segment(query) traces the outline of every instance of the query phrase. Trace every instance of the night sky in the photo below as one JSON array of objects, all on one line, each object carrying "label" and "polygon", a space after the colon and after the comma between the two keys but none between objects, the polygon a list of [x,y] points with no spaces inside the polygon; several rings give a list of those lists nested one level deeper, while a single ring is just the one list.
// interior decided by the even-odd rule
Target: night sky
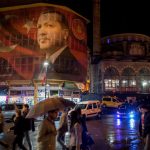
[{"label": "night sky", "polygon": [[[145,34],[149,36],[150,36],[150,20],[149,22],[150,16],[150,9],[149,0],[100,0],[100,4],[101,10],[100,9],[101,19],[101,37],[102,37],[113,34],[122,33],[128,33],[126,32],[137,33]],[[93,0],[29,0],[28,3],[46,2],[54,4],[63,5],[70,7],[72,9],[77,12],[91,21],[88,25],[88,32],[91,33],[92,31],[92,20],[93,8],[92,3],[93,5]],[[3,7],[9,5],[23,4],[27,3],[27,1],[21,0],[20,1],[16,0],[12,3],[8,3],[9,0],[1,0],[0,3],[0,7]]]},{"label": "night sky", "polygon": [[149,20],[150,10],[149,6],[148,1],[144,0],[101,0],[101,35],[104,36],[113,34],[129,32],[134,33],[138,33],[145,34],[149,36],[150,36],[150,25]]},{"label": "night sky", "polygon": [[[150,20],[149,22],[150,16],[150,6],[148,0],[100,0],[100,4],[101,10],[100,9],[101,21],[101,28],[100,26],[101,37],[108,36],[113,34],[126,33],[133,33],[144,34],[150,36]],[[92,47],[92,29],[93,31],[92,20],[93,8],[92,4],[93,0],[66,0],[68,1],[67,5],[71,8],[90,20],[91,21],[88,25],[88,44],[91,49]]]},{"label": "night sky", "polygon": [[[101,35],[102,37],[113,34],[124,33],[130,32],[131,33],[137,33],[144,34],[150,36],[150,20],[149,22],[150,16],[150,8],[149,1],[147,0],[100,0],[100,4],[101,10],[100,9],[101,19]],[[93,9],[92,4],[93,0],[56,0],[54,1],[59,3],[61,1],[62,5],[64,3],[68,6],[74,10],[78,12],[90,20],[91,22],[89,25],[90,28],[87,29],[92,30],[92,13]]]}]

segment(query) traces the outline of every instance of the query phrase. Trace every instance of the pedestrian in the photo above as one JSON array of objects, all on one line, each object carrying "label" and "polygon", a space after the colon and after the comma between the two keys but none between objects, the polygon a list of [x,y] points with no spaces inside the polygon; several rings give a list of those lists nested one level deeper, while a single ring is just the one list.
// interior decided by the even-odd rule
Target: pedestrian
[{"label": "pedestrian", "polygon": [[[0,134],[4,132],[4,116],[2,112],[2,108],[0,106]],[[8,147],[10,146],[5,142],[6,141],[0,140],[0,145],[1,145],[7,148]]]},{"label": "pedestrian", "polygon": [[84,113],[83,115],[80,107],[75,107],[75,109],[73,110],[77,111],[78,115],[79,118],[82,126],[82,131],[88,132],[87,126],[86,123],[86,117]]},{"label": "pedestrian", "polygon": [[145,105],[140,105],[139,108],[140,116],[139,129],[139,134],[142,139],[143,139],[144,129],[144,120],[145,110],[144,109]]},{"label": "pedestrian", "polygon": [[4,116],[2,112],[2,108],[0,106],[0,133],[2,133],[4,128]]},{"label": "pedestrian", "polygon": [[143,136],[145,140],[145,143],[144,150],[150,150],[150,108],[147,104],[144,109],[145,109],[144,122],[144,131]]},{"label": "pedestrian", "polygon": [[71,112],[75,110],[72,108],[73,109],[68,110],[67,117],[67,131],[64,136],[64,141],[65,145],[67,148],[68,149],[69,149],[70,139],[70,135],[71,121]]},{"label": "pedestrian", "polygon": [[21,114],[21,110],[16,110],[16,115],[14,119],[14,126],[9,129],[8,131],[13,130],[14,130],[14,133],[15,137],[13,143],[13,150],[16,150],[16,146],[18,143],[19,148],[23,150],[27,150],[27,149],[23,144],[24,132],[24,128],[25,120],[23,116]]},{"label": "pedestrian", "polygon": [[62,150],[66,150],[67,148],[64,141],[65,135],[65,134],[68,130],[68,126],[67,121],[68,123],[67,119],[67,115],[68,115],[69,108],[65,108],[63,112],[62,113],[61,117],[60,118],[59,126],[57,130],[57,139],[58,143],[62,146]]},{"label": "pedestrian", "polygon": [[22,113],[22,115],[25,119],[25,136],[24,140],[25,138],[27,142],[29,147],[29,150],[30,150],[34,149],[32,147],[32,143],[30,137],[30,131],[35,131],[34,120],[34,118],[26,118],[27,115],[29,111],[29,105],[27,104],[23,104]]},{"label": "pedestrian", "polygon": [[87,148],[88,147],[94,144],[94,141],[91,136],[88,132],[87,126],[86,123],[86,117],[84,113],[83,115],[80,107],[75,107],[75,111],[77,111],[79,119],[81,124],[82,130],[82,141],[81,148],[82,150],[86,150]]},{"label": "pedestrian", "polygon": [[150,107],[147,105],[141,105],[139,108],[140,112],[142,112],[141,118],[140,120],[139,129],[140,133],[142,136],[144,140],[145,145],[144,146],[144,150],[150,150]]},{"label": "pedestrian", "polygon": [[39,127],[39,131],[37,140],[38,142],[38,150],[56,150],[56,139],[57,131],[55,126],[55,122],[54,122],[57,117],[58,113],[58,109],[53,109],[55,110],[52,110],[48,112],[48,116],[42,121]]},{"label": "pedestrian", "polygon": [[80,147],[82,143],[82,129],[80,119],[79,119],[77,111],[72,111],[70,114],[71,123],[70,130],[70,141],[69,146],[70,150],[80,150]]}]

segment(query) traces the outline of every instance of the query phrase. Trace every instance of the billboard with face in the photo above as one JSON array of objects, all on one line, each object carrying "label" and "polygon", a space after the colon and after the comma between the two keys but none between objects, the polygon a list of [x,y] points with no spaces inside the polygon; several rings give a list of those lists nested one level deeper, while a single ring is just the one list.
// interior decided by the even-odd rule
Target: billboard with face
[{"label": "billboard with face", "polygon": [[[87,68],[87,35],[86,28],[87,20],[83,17],[66,7],[47,4],[33,4],[31,5],[21,6],[17,6],[9,8],[0,8],[0,73],[0,80],[10,80],[17,79],[30,80],[35,79],[42,80],[45,76],[46,70],[48,79],[60,80],[81,81],[81,82],[85,81]],[[46,67],[43,66],[44,61],[48,61],[49,65]]]}]

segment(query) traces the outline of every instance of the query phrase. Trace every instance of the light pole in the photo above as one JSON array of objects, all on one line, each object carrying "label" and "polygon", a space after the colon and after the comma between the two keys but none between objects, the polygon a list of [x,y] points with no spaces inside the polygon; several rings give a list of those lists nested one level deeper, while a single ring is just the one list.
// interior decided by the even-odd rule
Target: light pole
[{"label": "light pole", "polygon": [[48,61],[44,61],[45,74],[45,78],[44,76],[45,80],[45,98],[46,100],[47,87],[47,71],[49,63]]}]

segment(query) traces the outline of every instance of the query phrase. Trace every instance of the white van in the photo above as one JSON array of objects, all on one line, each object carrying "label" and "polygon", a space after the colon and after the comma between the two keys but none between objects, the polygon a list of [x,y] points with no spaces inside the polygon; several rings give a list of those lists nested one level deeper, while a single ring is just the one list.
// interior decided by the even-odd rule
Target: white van
[{"label": "white van", "polygon": [[[13,115],[15,115],[15,105],[13,104],[2,104],[1,107],[2,108],[2,112],[3,114],[5,119],[12,119]],[[21,103],[17,104],[16,103],[17,108],[21,110],[23,106],[23,104]]]},{"label": "white van", "polygon": [[90,100],[88,101],[83,101],[77,104],[76,107],[80,107],[81,109],[82,114],[86,116],[86,118],[93,117],[97,116],[95,117],[100,118],[101,118],[101,114],[100,103],[98,100]]}]

